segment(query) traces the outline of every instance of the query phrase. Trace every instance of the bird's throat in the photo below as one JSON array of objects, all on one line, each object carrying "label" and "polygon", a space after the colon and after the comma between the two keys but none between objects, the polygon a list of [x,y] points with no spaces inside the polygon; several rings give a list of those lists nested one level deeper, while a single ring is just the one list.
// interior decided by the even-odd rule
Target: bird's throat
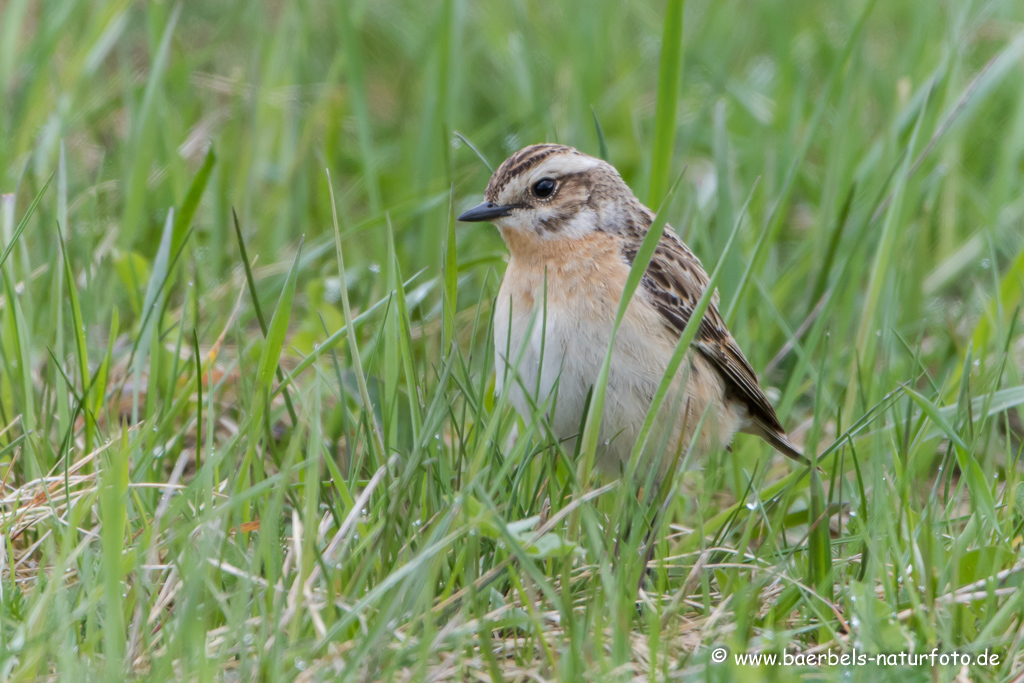
[{"label": "bird's throat", "polygon": [[595,232],[580,238],[551,238],[538,236],[530,231],[512,228],[498,228],[513,258],[538,266],[557,267],[571,266],[574,262],[584,259],[602,259],[611,256],[618,257],[620,250],[620,241],[605,233]]}]

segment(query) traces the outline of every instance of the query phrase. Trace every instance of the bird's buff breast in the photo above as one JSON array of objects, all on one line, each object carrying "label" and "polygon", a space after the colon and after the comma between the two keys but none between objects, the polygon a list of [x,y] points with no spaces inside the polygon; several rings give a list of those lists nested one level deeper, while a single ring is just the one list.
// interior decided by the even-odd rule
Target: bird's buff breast
[{"label": "bird's buff breast", "polygon": [[[494,322],[498,392],[509,391],[509,400],[527,422],[537,406],[537,413],[547,415],[554,433],[571,453],[579,428],[588,391],[597,378],[609,344],[612,327],[629,271],[616,242],[600,233],[585,240],[568,242],[561,253],[549,244],[544,255],[513,253],[499,292]],[[674,346],[655,310],[638,295],[632,300],[616,337],[608,382],[598,464],[613,474],[630,452]]]}]

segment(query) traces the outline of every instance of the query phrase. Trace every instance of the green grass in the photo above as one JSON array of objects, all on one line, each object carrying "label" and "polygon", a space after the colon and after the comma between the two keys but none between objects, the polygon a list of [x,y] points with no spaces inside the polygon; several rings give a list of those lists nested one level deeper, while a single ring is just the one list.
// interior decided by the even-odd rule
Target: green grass
[{"label": "green grass", "polygon": [[[1020,459],[1024,429],[1024,202],[1024,5],[1012,2],[615,2],[436,2],[154,3],[7,0],[0,12],[0,679],[379,680],[791,680],[808,673],[829,680],[1010,681],[1024,672],[1024,487]],[[655,205],[716,275],[724,313],[790,431],[822,469],[807,473],[750,436],[701,463],[680,452],[676,487],[653,492],[644,466],[656,439],[635,454],[635,477],[610,481],[558,446],[541,421],[521,426],[504,396],[495,396],[490,318],[506,252],[493,228],[454,224],[453,215],[480,200],[491,167],[522,145],[547,139],[609,158],[638,195]],[[717,645],[735,652],[998,652],[997,666],[746,668],[710,661]],[[653,528],[651,570],[644,580],[642,529]]]}]

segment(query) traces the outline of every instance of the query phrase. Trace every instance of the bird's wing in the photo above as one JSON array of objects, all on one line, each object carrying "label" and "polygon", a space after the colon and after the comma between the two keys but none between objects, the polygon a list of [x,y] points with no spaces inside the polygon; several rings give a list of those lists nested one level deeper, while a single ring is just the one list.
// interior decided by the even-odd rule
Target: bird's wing
[{"label": "bird's wing", "polygon": [[[709,281],[708,277],[699,260],[667,226],[640,284],[648,299],[662,316],[666,325],[677,337],[681,335]],[[718,310],[718,295],[716,291],[705,312],[693,342],[693,347],[715,367],[726,382],[727,393],[747,405],[750,418],[764,430],[785,435],[785,431],[769,401],[760,387],[755,373],[728,330]],[[622,255],[631,266],[642,240],[642,235],[627,236]]]}]

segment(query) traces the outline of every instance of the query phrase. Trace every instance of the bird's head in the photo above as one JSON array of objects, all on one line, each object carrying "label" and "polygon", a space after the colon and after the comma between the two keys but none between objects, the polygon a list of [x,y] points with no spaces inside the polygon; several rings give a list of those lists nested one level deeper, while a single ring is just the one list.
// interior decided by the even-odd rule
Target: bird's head
[{"label": "bird's head", "polygon": [[485,202],[461,214],[457,220],[465,222],[492,222],[499,228],[505,241],[513,252],[520,248],[536,249],[585,238],[596,232],[615,232],[623,225],[649,214],[610,164],[564,145],[538,144],[523,148],[504,161],[491,177],[485,193]]}]

